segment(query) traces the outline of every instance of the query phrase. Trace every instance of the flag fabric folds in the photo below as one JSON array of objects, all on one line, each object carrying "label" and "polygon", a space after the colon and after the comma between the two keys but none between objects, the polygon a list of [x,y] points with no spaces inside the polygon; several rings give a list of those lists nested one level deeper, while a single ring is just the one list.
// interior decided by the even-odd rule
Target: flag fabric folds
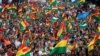
[{"label": "flag fabric folds", "polygon": [[63,40],[62,40],[59,42],[58,43],[54,48],[53,51],[52,49],[49,55],[50,56],[52,56],[54,54],[62,54],[66,53],[66,48],[68,40],[68,36],[66,35]]},{"label": "flag fabric folds", "polygon": [[31,50],[32,49],[26,46],[27,45],[22,44],[19,49],[16,55],[17,56],[30,56]]}]

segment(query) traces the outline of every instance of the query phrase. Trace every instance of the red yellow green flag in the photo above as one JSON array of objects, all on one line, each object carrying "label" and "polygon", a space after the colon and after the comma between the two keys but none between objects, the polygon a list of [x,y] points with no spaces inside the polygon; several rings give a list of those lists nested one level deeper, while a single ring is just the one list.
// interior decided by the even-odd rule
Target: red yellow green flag
[{"label": "red yellow green flag", "polygon": [[21,30],[25,30],[27,28],[28,24],[28,22],[24,20],[22,20],[20,24],[20,28]]},{"label": "red yellow green flag", "polygon": [[58,30],[57,35],[59,38],[63,32],[64,28],[64,21],[62,21]]},{"label": "red yellow green flag", "polygon": [[52,56],[54,54],[62,54],[66,53],[66,48],[68,41],[68,36],[67,34],[64,38],[64,39],[59,42],[58,43],[50,53],[49,56]]},{"label": "red yellow green flag", "polygon": [[100,43],[99,39],[100,41],[100,33],[95,36],[97,37],[93,37],[95,38],[88,44],[88,51],[92,51],[94,49],[94,45],[98,42]]},{"label": "red yellow green flag", "polygon": [[52,6],[56,4],[57,2],[57,0],[50,0],[48,1],[50,5],[51,6]]},{"label": "red yellow green flag", "polygon": [[22,44],[18,50],[18,53],[17,51],[16,56],[30,56],[31,48],[28,47],[24,44]]}]

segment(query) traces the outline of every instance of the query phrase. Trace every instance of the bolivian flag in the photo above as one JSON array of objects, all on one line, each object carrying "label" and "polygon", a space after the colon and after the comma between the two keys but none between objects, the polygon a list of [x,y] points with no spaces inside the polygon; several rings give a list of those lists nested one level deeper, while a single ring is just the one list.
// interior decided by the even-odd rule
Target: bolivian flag
[{"label": "bolivian flag", "polygon": [[68,36],[65,36],[64,39],[59,42],[58,43],[50,53],[49,56],[52,56],[54,54],[62,54],[66,53],[66,48],[68,41]]},{"label": "bolivian flag", "polygon": [[100,45],[100,33],[95,36],[97,37],[93,37],[95,38],[88,44],[88,51],[92,51],[94,49],[94,45],[97,43],[99,43]]},{"label": "bolivian flag", "polygon": [[28,22],[27,22],[23,20],[22,20],[20,24],[20,28],[21,30],[25,30],[27,28],[28,24]]},{"label": "bolivian flag", "polygon": [[26,45],[22,45],[19,49],[17,53],[16,52],[16,56],[30,56],[31,48],[27,47]]},{"label": "bolivian flag", "polygon": [[64,21],[62,21],[58,30],[57,35],[59,38],[63,32],[64,28]]},{"label": "bolivian flag", "polygon": [[50,7],[51,6],[52,6],[56,4],[57,2],[57,0],[49,0]]}]

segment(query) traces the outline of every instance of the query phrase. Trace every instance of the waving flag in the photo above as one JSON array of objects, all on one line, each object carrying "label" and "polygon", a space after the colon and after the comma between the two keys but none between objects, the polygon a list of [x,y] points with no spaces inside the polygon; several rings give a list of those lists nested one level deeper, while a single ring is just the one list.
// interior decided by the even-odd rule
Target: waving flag
[{"label": "waving flag", "polygon": [[29,23],[24,20],[22,20],[20,24],[20,28],[21,30],[25,30],[27,28],[28,24]]},{"label": "waving flag", "polygon": [[77,19],[86,19],[87,17],[88,15],[89,17],[90,11],[87,12],[79,13],[76,18]]},{"label": "waving flag", "polygon": [[66,53],[66,48],[68,40],[68,36],[65,36],[64,39],[59,42],[50,53],[50,55],[48,56],[52,56],[54,54],[62,54]]},{"label": "waving flag", "polygon": [[95,38],[88,44],[88,51],[92,51],[94,48],[95,43],[96,44],[100,44],[100,33],[95,36],[97,37],[93,37]]},{"label": "waving flag", "polygon": [[64,29],[64,21],[62,21],[58,30],[57,35],[59,37],[60,37]]},{"label": "waving flag", "polygon": [[26,46],[27,45],[22,44],[19,49],[17,53],[16,52],[16,56],[30,56],[31,50],[32,49]]},{"label": "waving flag", "polygon": [[80,21],[79,27],[82,28],[86,28],[87,27],[87,23],[81,22]]}]

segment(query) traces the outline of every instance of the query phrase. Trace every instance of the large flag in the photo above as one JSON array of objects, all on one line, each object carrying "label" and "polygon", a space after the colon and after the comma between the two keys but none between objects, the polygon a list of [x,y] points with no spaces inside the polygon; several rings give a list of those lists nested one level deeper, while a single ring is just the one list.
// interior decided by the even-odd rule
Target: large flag
[{"label": "large flag", "polygon": [[52,56],[54,54],[62,54],[66,53],[66,48],[68,40],[68,35],[66,35],[63,40],[62,40],[56,45],[52,51],[51,51],[49,56]]},{"label": "large flag", "polygon": [[17,54],[16,52],[16,56],[30,56],[31,50],[32,49],[26,46],[27,45],[22,44],[19,48]]},{"label": "large flag", "polygon": [[92,51],[94,49],[94,45],[97,43],[100,44],[100,33],[95,36],[97,37],[93,37],[95,38],[88,44],[88,51]]},{"label": "large flag", "polygon": [[59,38],[63,32],[64,28],[65,24],[64,26],[64,21],[62,21],[58,30],[57,35]]},{"label": "large flag", "polygon": [[29,23],[24,20],[22,20],[20,24],[20,28],[21,30],[25,30],[27,28],[28,24]]},{"label": "large flag", "polygon": [[89,17],[90,11],[86,11],[88,12],[79,13],[76,18],[77,19],[86,19],[87,17],[88,15]]}]

